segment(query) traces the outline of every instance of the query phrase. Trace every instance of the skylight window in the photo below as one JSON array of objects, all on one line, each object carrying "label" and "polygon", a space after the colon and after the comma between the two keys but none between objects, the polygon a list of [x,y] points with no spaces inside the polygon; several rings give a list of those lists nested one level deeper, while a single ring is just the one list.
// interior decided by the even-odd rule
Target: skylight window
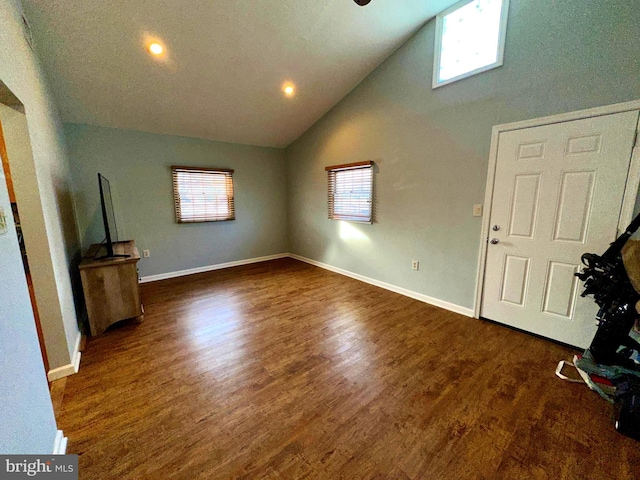
[{"label": "skylight window", "polygon": [[509,0],[465,0],[440,13],[436,18],[436,46],[433,77],[433,88],[441,86],[491,69],[503,65],[503,58]]}]

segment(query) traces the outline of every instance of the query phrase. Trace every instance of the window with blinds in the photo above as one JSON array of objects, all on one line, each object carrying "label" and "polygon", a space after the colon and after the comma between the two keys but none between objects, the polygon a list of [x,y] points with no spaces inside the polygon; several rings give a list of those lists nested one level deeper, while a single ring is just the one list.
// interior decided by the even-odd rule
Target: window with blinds
[{"label": "window with blinds", "polygon": [[371,223],[373,219],[373,161],[368,161],[342,165],[325,167],[328,175],[328,219]]},{"label": "window with blinds", "polygon": [[233,220],[235,216],[233,182],[233,170],[190,167],[171,166],[172,173],[176,222],[181,223],[207,222]]}]

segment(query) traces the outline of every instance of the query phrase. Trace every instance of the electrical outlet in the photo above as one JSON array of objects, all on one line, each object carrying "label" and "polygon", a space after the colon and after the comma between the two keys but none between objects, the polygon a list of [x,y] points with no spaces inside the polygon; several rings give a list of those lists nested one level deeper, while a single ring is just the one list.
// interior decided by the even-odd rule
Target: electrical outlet
[{"label": "electrical outlet", "polygon": [[483,206],[482,204],[474,204],[473,209],[473,216],[476,217],[480,217],[482,216],[482,212]]},{"label": "electrical outlet", "polygon": [[143,249],[143,257],[145,258],[149,258],[150,256],[150,250],[145,249],[144,251]]},{"label": "electrical outlet", "polygon": [[417,260],[412,260],[412,270],[418,271],[419,269],[419,261]]}]

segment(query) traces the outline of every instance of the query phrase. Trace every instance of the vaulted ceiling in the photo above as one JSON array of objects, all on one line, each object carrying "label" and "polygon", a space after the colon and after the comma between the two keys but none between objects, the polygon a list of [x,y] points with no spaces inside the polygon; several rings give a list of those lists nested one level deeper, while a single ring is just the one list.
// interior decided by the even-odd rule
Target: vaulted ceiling
[{"label": "vaulted ceiling", "polygon": [[[36,50],[43,63],[64,121],[264,146],[285,147],[301,135],[428,20],[456,0],[374,0],[363,8],[348,0],[23,0],[24,9],[32,29]],[[165,46],[166,55],[155,59],[145,50],[151,40],[157,40]],[[292,82],[296,88],[295,96],[288,98],[282,93],[282,84]]]}]

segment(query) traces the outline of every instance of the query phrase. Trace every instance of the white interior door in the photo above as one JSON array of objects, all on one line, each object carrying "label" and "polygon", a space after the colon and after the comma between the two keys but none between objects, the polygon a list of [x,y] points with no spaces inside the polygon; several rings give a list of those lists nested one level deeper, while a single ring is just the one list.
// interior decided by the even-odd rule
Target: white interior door
[{"label": "white interior door", "polygon": [[589,346],[596,329],[594,318],[597,308],[592,298],[580,298],[581,285],[574,275],[581,267],[581,255],[585,252],[602,253],[616,237],[618,224],[638,120],[638,112],[634,111],[500,133],[499,139],[487,254],[480,316],[582,348]]}]

